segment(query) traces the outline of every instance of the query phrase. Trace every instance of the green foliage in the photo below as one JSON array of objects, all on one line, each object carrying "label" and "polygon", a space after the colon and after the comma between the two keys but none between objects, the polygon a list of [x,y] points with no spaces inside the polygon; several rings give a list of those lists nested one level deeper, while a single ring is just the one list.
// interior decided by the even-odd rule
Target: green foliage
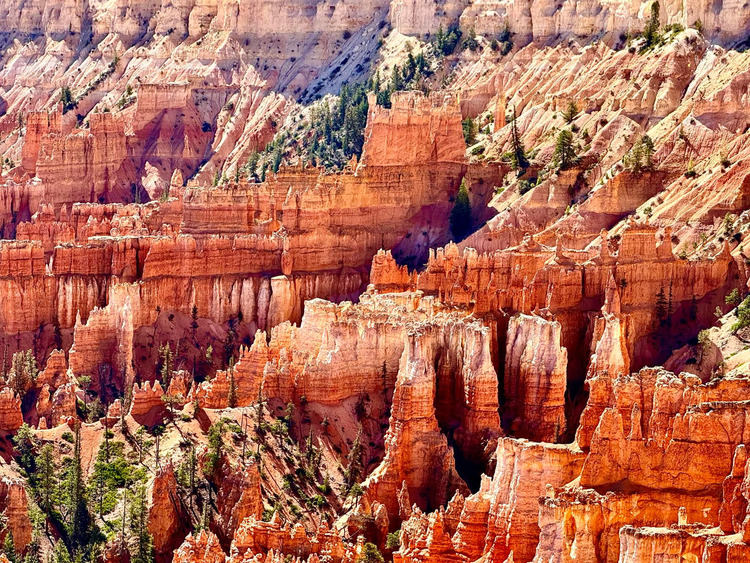
[{"label": "green foliage", "polygon": [[623,163],[626,169],[637,174],[644,170],[651,170],[653,167],[652,159],[654,151],[654,145],[652,139],[647,135],[643,135],[634,145],[628,153],[623,158]]},{"label": "green foliage", "polygon": [[698,31],[701,35],[703,35],[704,27],[702,22],[699,18],[693,23],[692,27]]},{"label": "green foliage", "polygon": [[356,558],[356,563],[384,563],[384,559],[382,555],[374,544],[367,542],[364,546],[360,555]]},{"label": "green foliage", "polygon": [[461,38],[462,32],[456,27],[450,27],[445,33],[441,25],[434,37],[434,44],[437,51],[444,56],[452,54]]},{"label": "green foliage", "polygon": [[35,476],[34,484],[36,493],[39,500],[39,505],[43,512],[50,515],[54,506],[53,501],[56,497],[57,486],[58,482],[57,469],[55,461],[53,448],[51,444],[45,444],[42,448],[37,463],[38,470]]},{"label": "green foliage", "polygon": [[364,133],[369,107],[367,96],[368,84],[363,83],[354,85],[344,84],[337,99],[331,104],[327,99],[316,102],[310,110],[310,133],[292,136],[286,132],[279,134],[264,152],[263,164],[273,161],[272,169],[276,170],[285,155],[291,156],[292,152],[301,157],[308,157],[314,164],[324,166],[328,171],[341,171],[353,156],[360,157],[364,143]]},{"label": "green foliage", "polygon": [[400,536],[400,532],[396,532],[388,533],[386,540],[386,549],[393,551],[399,550],[401,543]]},{"label": "green foliage", "polygon": [[451,233],[455,241],[461,241],[471,232],[472,224],[471,208],[469,199],[468,188],[465,177],[461,183],[458,193],[449,217]]},{"label": "green foliage", "polygon": [[354,483],[348,490],[347,496],[355,498],[357,498],[361,497],[364,493],[364,492],[361,486],[357,483]]},{"label": "green foliage", "polygon": [[737,320],[731,327],[732,332],[736,332],[750,325],[750,297],[744,299],[738,307],[736,312]]},{"label": "green foliage", "polygon": [[571,131],[563,128],[558,135],[553,156],[553,165],[561,170],[565,170],[577,161],[577,156],[573,144],[573,136]]},{"label": "green foliage", "polygon": [[14,539],[13,535],[12,530],[9,529],[6,535],[3,545],[3,552],[11,563],[19,563],[19,555],[16,550]]},{"label": "green foliage", "polygon": [[461,46],[462,50],[467,50],[476,51],[479,46],[479,44],[476,38],[476,34],[473,26],[468,32],[466,37],[462,40]]},{"label": "green foliage", "polygon": [[725,303],[729,305],[736,306],[741,302],[741,298],[738,288],[734,288],[725,298]]},{"label": "green foliage", "polygon": [[34,453],[35,441],[34,432],[28,424],[23,423],[13,438],[13,442],[17,453],[16,459],[21,467],[27,474],[32,475],[36,470],[36,461]]},{"label": "green foliage", "polygon": [[121,110],[133,104],[136,100],[136,96],[131,85],[127,85],[127,86],[123,94],[116,104],[117,108]]},{"label": "green foliage", "polygon": [[101,515],[109,514],[114,510],[121,489],[131,487],[136,483],[146,481],[146,472],[145,468],[132,465],[126,458],[124,454],[124,442],[115,441],[101,444],[97,456],[93,472],[88,483],[89,497],[98,508]]},{"label": "green foliage", "polygon": [[169,386],[173,369],[173,355],[170,344],[166,343],[159,348],[160,358],[160,375],[163,388],[166,390]]},{"label": "green foliage", "polygon": [[660,6],[658,0],[655,0],[651,6],[651,14],[650,19],[643,33],[645,41],[644,49],[652,47],[659,43],[661,40],[659,33],[659,28]]},{"label": "green foliage", "polygon": [[51,559],[52,563],[72,563],[72,559],[70,554],[67,548],[62,540],[58,540],[55,544],[52,554]]},{"label": "green foliage", "polygon": [[537,186],[537,178],[533,178],[529,179],[523,178],[518,181],[519,191],[521,195],[525,194],[535,187]]},{"label": "green foliage", "polygon": [[493,50],[498,50],[504,56],[508,54],[513,48],[513,43],[511,39],[511,34],[509,26],[506,20],[505,26],[502,32],[501,32],[496,40],[493,40],[492,45]]},{"label": "green foliage", "polygon": [[575,101],[571,100],[568,105],[566,109],[561,114],[563,119],[566,123],[571,124],[579,114],[579,110]]},{"label": "green foliage", "polygon": [[62,105],[63,114],[76,108],[78,104],[74,99],[71,91],[69,87],[66,85],[61,88],[60,101]]},{"label": "green foliage", "polygon": [[511,158],[511,162],[515,170],[525,170],[529,165],[528,157],[518,131],[516,109],[514,105],[512,112],[511,129],[511,139],[512,143]]},{"label": "green foliage", "polygon": [[476,121],[470,117],[466,117],[462,122],[462,126],[464,138],[468,147],[476,143],[476,136],[478,131]]},{"label": "green foliage", "polygon": [[208,436],[208,452],[202,469],[206,476],[212,476],[218,468],[224,449],[224,441],[225,424],[220,420],[211,425]]},{"label": "green foliage", "polygon": [[154,560],[153,540],[148,530],[148,505],[146,493],[146,488],[144,484],[139,484],[132,493],[130,504],[130,529],[134,539],[135,547],[134,552],[131,559],[132,563],[152,563]]},{"label": "green foliage", "polygon": [[361,442],[362,430],[360,425],[358,433],[354,441],[347,457],[348,463],[347,468],[344,473],[345,480],[345,484],[349,487],[360,481],[363,475],[364,467],[362,459],[363,453],[363,448]]},{"label": "green foliage", "polygon": [[80,425],[77,425],[75,434],[74,457],[69,459],[63,472],[63,487],[64,495],[62,512],[67,539],[66,544],[71,552],[77,556],[82,556],[90,547],[95,534],[97,530],[92,521],[88,506],[88,501],[81,462],[81,448]]},{"label": "green foliage", "polygon": [[11,365],[11,369],[8,375],[8,383],[18,395],[22,398],[31,387],[39,372],[38,366],[33,351],[29,349],[25,351],[20,351],[13,354]]},{"label": "green foliage", "polygon": [[690,159],[688,163],[687,169],[684,175],[685,175],[686,178],[693,178],[697,177],[697,173],[695,169],[694,163],[692,159]]}]

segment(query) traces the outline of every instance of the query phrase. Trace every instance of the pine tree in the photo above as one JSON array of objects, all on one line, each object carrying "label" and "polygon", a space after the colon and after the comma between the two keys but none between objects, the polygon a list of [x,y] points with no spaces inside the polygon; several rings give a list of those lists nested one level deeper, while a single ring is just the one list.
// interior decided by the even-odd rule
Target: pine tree
[{"label": "pine tree", "polygon": [[161,359],[161,363],[160,374],[162,385],[165,390],[169,387],[173,366],[173,357],[171,347],[168,342],[159,348]]},{"label": "pine tree", "polygon": [[529,165],[524,146],[523,145],[518,131],[516,109],[513,105],[511,126],[512,144],[512,164],[515,170],[521,170],[526,169]]},{"label": "pine tree", "polygon": [[154,560],[153,545],[153,541],[147,525],[148,517],[148,505],[145,486],[141,484],[136,487],[132,498],[130,508],[130,529],[135,541],[135,547],[132,559],[132,563],[152,563]]},{"label": "pine tree", "polygon": [[69,521],[67,526],[68,536],[72,552],[79,555],[88,545],[90,536],[91,518],[88,508],[81,461],[81,444],[80,423],[77,423],[75,429],[74,455],[67,475],[66,484]]},{"label": "pine tree", "polygon": [[570,130],[562,129],[558,135],[553,157],[553,161],[560,170],[564,170],[574,163],[576,159],[575,149],[573,147],[573,136]]},{"label": "pine tree", "polygon": [[258,164],[260,159],[260,155],[257,150],[253,150],[248,160],[247,164],[247,168],[248,178],[253,179],[257,179],[257,172]]},{"label": "pine tree", "polygon": [[566,123],[571,124],[579,114],[579,110],[575,102],[571,100],[568,105],[566,109],[562,112],[562,116]]},{"label": "pine tree", "polygon": [[57,485],[57,476],[54,458],[53,448],[51,444],[46,444],[42,447],[37,464],[37,479],[40,492],[40,507],[48,516],[51,512],[53,507],[52,502],[53,495]]},{"label": "pine tree", "polygon": [[663,287],[661,287],[656,297],[656,315],[658,320],[662,323],[664,322],[667,316],[667,301]]},{"label": "pine tree", "polygon": [[471,231],[472,224],[471,209],[469,198],[468,189],[465,178],[464,178],[461,183],[458,193],[449,217],[451,233],[456,242],[463,240]]},{"label": "pine tree", "polygon": [[232,408],[236,407],[236,400],[237,396],[236,392],[235,373],[233,364],[229,369],[229,378],[228,403],[228,407]]},{"label": "pine tree", "polygon": [[212,476],[218,468],[223,455],[224,447],[223,437],[225,429],[223,421],[217,421],[209,427],[208,442],[208,452],[206,456],[206,460],[203,467],[204,474],[208,477]]},{"label": "pine tree", "polygon": [[649,22],[646,27],[643,34],[646,41],[645,43],[645,47],[651,47],[657,42],[658,36],[660,13],[660,6],[658,0],[655,0],[651,6],[651,14]]},{"label": "pine tree", "polygon": [[462,122],[462,128],[465,141],[466,145],[470,146],[474,145],[476,141],[477,129],[477,125],[474,119],[467,117]]},{"label": "pine tree", "polygon": [[35,440],[33,430],[24,422],[13,438],[13,442],[18,455],[17,458],[19,464],[26,472],[33,480],[36,470],[36,460],[34,454]]},{"label": "pine tree", "polygon": [[192,321],[191,323],[192,335],[195,340],[196,333],[198,326],[198,310],[197,305],[194,304],[191,311],[191,315]]},{"label": "pine tree", "polygon": [[361,554],[357,558],[355,563],[384,563],[384,559],[382,555],[379,551],[376,545],[368,542],[363,547]]},{"label": "pine tree", "polygon": [[71,110],[78,106],[73,98],[72,93],[69,87],[66,85],[61,88],[60,98],[63,108],[63,113],[66,113]]},{"label": "pine tree", "polygon": [[362,462],[363,448],[361,443],[362,429],[361,425],[347,457],[348,463],[345,473],[345,478],[347,487],[350,487],[361,480],[362,474],[364,468]]},{"label": "pine tree", "polygon": [[19,556],[16,550],[13,534],[12,530],[9,529],[6,534],[5,539],[3,545],[3,552],[11,563],[19,563]]},{"label": "pine tree", "polygon": [[69,552],[62,540],[58,540],[55,544],[53,550],[51,560],[52,563],[73,563]]}]

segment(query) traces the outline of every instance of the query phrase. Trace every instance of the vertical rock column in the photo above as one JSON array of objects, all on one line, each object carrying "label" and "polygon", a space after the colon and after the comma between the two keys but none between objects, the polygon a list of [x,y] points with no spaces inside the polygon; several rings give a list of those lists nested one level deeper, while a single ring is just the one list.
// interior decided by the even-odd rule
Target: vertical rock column
[{"label": "vertical rock column", "polygon": [[519,436],[540,442],[557,442],[566,431],[565,406],[567,351],[561,344],[561,326],[559,322],[532,315],[519,314],[510,319],[507,336],[505,375],[506,406],[514,416],[513,429]]}]

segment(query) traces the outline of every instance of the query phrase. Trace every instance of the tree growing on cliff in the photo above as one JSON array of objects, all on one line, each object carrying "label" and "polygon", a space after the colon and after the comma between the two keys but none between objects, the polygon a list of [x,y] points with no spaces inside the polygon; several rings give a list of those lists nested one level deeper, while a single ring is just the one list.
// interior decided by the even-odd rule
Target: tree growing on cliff
[{"label": "tree growing on cliff", "polygon": [[470,204],[467,184],[464,177],[461,183],[458,193],[449,217],[450,225],[450,229],[453,237],[456,242],[463,240],[471,231],[472,223],[471,208]]},{"label": "tree growing on cliff", "polygon": [[166,343],[159,348],[160,358],[160,374],[162,385],[165,390],[168,388],[171,380],[171,376],[173,368],[173,356],[170,344]]},{"label": "tree growing on cliff", "polygon": [[577,158],[576,152],[573,146],[573,136],[571,131],[567,129],[562,129],[557,137],[553,158],[553,164],[560,170],[564,170],[576,162]]},{"label": "tree growing on cliff", "polygon": [[530,165],[526,154],[525,148],[521,140],[517,124],[516,107],[513,105],[511,127],[511,139],[512,145],[511,162],[515,170],[525,170]]},{"label": "tree growing on cliff", "polygon": [[566,109],[562,113],[562,117],[566,123],[571,124],[579,114],[579,110],[577,105],[575,101],[571,100],[568,105]]},{"label": "tree growing on cliff", "polygon": [[152,563],[154,559],[153,541],[147,525],[148,519],[148,504],[145,485],[139,483],[132,495],[130,506],[130,529],[135,542],[132,559],[132,563]]},{"label": "tree growing on cliff", "polygon": [[347,490],[360,481],[361,479],[364,468],[362,460],[363,452],[363,447],[361,443],[362,431],[361,424],[358,431],[358,433],[347,456],[348,464],[344,474]]},{"label": "tree growing on cliff", "polygon": [[656,301],[655,310],[656,316],[660,323],[663,324],[666,322],[668,312],[667,311],[667,301],[664,289],[662,286],[656,296]]},{"label": "tree growing on cliff", "polygon": [[435,35],[435,39],[434,44],[439,54],[446,56],[452,54],[461,38],[462,32],[456,27],[451,27],[446,31],[444,31],[441,25]]},{"label": "tree growing on cliff", "polygon": [[363,547],[362,551],[356,560],[356,563],[384,563],[384,559],[382,555],[374,544],[367,542]]},{"label": "tree growing on cliff", "polygon": [[66,85],[61,88],[60,101],[62,105],[62,110],[64,114],[71,110],[75,109],[78,105],[74,98],[70,89],[67,85]]},{"label": "tree growing on cliff", "polygon": [[476,121],[470,117],[466,117],[462,122],[462,128],[465,141],[467,146],[471,146],[475,144],[476,140],[477,130],[478,132]]},{"label": "tree growing on cliff", "polygon": [[29,388],[31,387],[39,372],[38,366],[33,351],[29,350],[14,353],[11,364],[11,370],[9,376],[9,383],[19,397],[23,398]]},{"label": "tree growing on cliff", "polygon": [[223,438],[225,430],[225,424],[220,420],[210,426],[208,436],[208,451],[202,470],[207,477],[213,476],[219,465],[223,454],[224,448]]},{"label": "tree growing on cliff", "polygon": [[623,163],[626,169],[637,174],[644,170],[650,170],[653,166],[653,161],[654,145],[652,140],[648,135],[644,135],[635,143],[631,149],[623,158]]},{"label": "tree growing on cliff", "polygon": [[91,548],[92,532],[92,521],[88,506],[86,489],[83,477],[83,472],[81,458],[81,438],[80,423],[76,423],[75,431],[74,452],[73,458],[69,459],[64,485],[66,499],[65,503],[67,544],[73,554],[85,558],[86,551]]},{"label": "tree growing on cliff", "polygon": [[645,42],[644,49],[650,48],[658,43],[660,39],[659,33],[660,5],[658,0],[655,0],[651,6],[650,17],[649,21],[644,30],[643,35]]},{"label": "tree growing on cliff", "polygon": [[37,463],[37,479],[39,494],[39,507],[47,514],[51,514],[53,507],[53,500],[55,492],[57,488],[57,469],[55,464],[53,448],[51,444],[45,444],[42,448]]}]

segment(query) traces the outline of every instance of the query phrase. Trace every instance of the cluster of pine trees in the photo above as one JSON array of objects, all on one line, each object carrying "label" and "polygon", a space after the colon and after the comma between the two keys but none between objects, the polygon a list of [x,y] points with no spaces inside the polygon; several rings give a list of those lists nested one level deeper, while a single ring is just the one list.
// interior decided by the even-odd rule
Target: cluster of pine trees
[{"label": "cluster of pine trees", "polygon": [[[134,563],[152,563],[154,558],[152,540],[147,528],[146,468],[128,460],[124,452],[124,442],[112,441],[112,432],[105,428],[105,439],[99,450],[91,477],[86,481],[81,460],[81,437],[80,424],[76,425],[75,432],[62,435],[65,442],[72,442],[72,454],[59,459],[59,454],[51,443],[41,444],[30,427],[24,424],[13,439],[17,455],[16,460],[27,480],[33,535],[30,546],[15,546],[10,532],[6,536],[4,551],[13,563],[21,563],[20,551],[26,547],[23,563],[36,563],[41,561],[40,544],[44,534],[54,543],[50,563],[85,563],[97,561],[104,544],[108,539],[118,537],[122,545],[126,546]],[[117,518],[104,519],[106,515],[114,513],[119,504],[122,514]],[[53,537],[60,537],[55,543]]]}]

